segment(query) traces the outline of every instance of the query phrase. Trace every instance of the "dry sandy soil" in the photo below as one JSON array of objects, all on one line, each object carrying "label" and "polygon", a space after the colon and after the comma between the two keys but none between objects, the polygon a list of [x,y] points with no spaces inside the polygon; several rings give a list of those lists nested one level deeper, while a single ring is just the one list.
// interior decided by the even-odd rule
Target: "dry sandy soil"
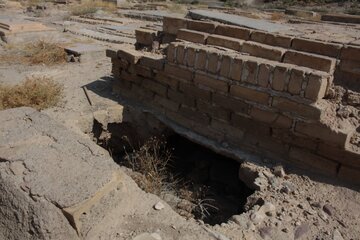
[{"label": "dry sandy soil", "polygon": [[[122,215],[117,217],[128,223],[123,233],[109,238],[112,239],[180,239],[181,232],[175,229],[194,231],[200,227],[210,234],[198,236],[198,239],[320,239],[340,240],[345,239],[360,239],[360,196],[359,189],[355,187],[312,176],[306,176],[290,173],[286,170],[286,174],[268,167],[261,167],[249,164],[244,164],[240,167],[244,172],[249,173],[248,184],[257,189],[247,200],[244,213],[234,216],[220,224],[212,226],[193,219],[184,220],[171,230],[165,228],[167,219],[156,219],[156,225],[152,226],[152,217],[137,211],[131,211],[131,218],[125,210]],[[26,76],[37,74],[50,76],[64,86],[64,97],[59,105],[43,111],[79,134],[91,127],[87,118],[97,111],[118,104],[115,96],[111,95],[111,64],[109,58],[101,57],[89,62],[79,63],[67,63],[50,67],[46,66],[34,66],[13,62],[0,62],[0,83],[15,84],[24,80]],[[311,35],[330,29],[327,33],[340,34],[343,38],[357,40],[359,36],[359,29],[354,29],[350,33],[344,28],[336,26],[322,26],[318,24],[305,24],[298,27],[297,31],[303,30]],[[88,38],[61,32],[62,26],[50,24],[54,21],[62,20],[62,15],[56,16],[56,9],[49,8],[49,13],[38,19],[49,26],[57,28],[57,36],[70,41],[89,41]],[[141,199],[133,199],[133,202],[124,202],[123,209],[135,208],[138,203],[140,211],[144,210]],[[7,16],[11,15],[22,18],[26,15],[21,10],[3,10],[0,15]],[[91,39],[90,41],[110,48],[120,48],[129,46],[125,44],[106,43]],[[90,106],[82,87],[88,84],[89,94],[94,106]],[[8,50],[5,44],[0,48],[0,54],[6,54]],[[166,211],[169,217],[177,215],[176,211]],[[144,232],[156,233],[151,236],[140,235]],[[126,20],[130,22],[139,24],[140,20]],[[67,11],[61,9],[62,14]]]}]

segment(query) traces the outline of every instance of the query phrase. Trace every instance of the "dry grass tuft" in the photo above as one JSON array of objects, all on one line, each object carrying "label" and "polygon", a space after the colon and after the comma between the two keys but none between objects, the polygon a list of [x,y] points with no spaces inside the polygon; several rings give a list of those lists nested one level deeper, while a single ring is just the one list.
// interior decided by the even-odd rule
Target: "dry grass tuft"
[{"label": "dry grass tuft", "polygon": [[99,0],[82,0],[80,4],[76,5],[73,6],[70,10],[71,10],[71,14],[77,16],[91,14],[95,13],[96,11],[101,9],[101,10],[109,12],[116,12],[117,10],[117,4],[113,2],[106,2]]},{"label": "dry grass tuft", "polygon": [[170,174],[167,167],[171,161],[172,157],[171,151],[165,148],[166,143],[163,141],[155,137],[153,137],[148,140],[137,150],[133,149],[132,153],[127,153],[125,159],[128,167],[142,175],[132,176],[137,183],[144,191],[155,194],[160,195],[165,192],[171,191],[176,183],[176,181],[169,181]]},{"label": "dry grass tuft", "polygon": [[67,55],[63,48],[57,44],[48,40],[39,40],[35,42],[22,45],[11,45],[9,44],[5,45],[4,50],[0,55],[0,62],[5,63],[17,63],[35,65],[40,64],[49,65],[47,66],[65,63]]},{"label": "dry grass tuft", "polygon": [[50,78],[45,76],[36,76],[27,78],[23,83],[12,86],[0,84],[0,110],[5,109],[25,106],[32,107],[39,110],[54,106],[58,103],[62,95],[63,87],[59,84],[55,82]]}]

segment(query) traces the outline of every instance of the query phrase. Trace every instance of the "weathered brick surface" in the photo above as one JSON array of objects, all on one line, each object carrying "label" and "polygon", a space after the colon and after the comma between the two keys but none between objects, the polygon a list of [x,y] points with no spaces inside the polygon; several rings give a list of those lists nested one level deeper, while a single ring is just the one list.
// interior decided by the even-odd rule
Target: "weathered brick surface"
[{"label": "weathered brick surface", "polygon": [[288,86],[288,92],[295,95],[299,95],[302,89],[302,84],[304,80],[305,76],[305,74],[304,72],[300,70],[292,69]]},{"label": "weathered brick surface", "polygon": [[168,86],[170,88],[176,90],[178,89],[179,82],[177,78],[167,74],[163,72],[158,72],[156,75],[155,80],[163,84]]},{"label": "weathered brick surface", "polygon": [[245,41],[234,38],[224,36],[213,34],[214,35],[209,35],[207,39],[207,44],[210,45],[220,46],[225,48],[234,49],[232,50],[240,51],[244,42]]},{"label": "weathered brick surface", "polygon": [[220,69],[220,75],[227,78],[228,77],[229,77],[230,68],[232,63],[232,57],[227,55],[224,55],[221,60]]},{"label": "weathered brick surface", "polygon": [[277,91],[284,91],[285,89],[286,84],[288,77],[289,79],[288,68],[285,66],[276,66],[273,73],[272,84],[271,82],[272,89],[276,90]]},{"label": "weathered brick surface", "polygon": [[167,93],[167,87],[159,83],[149,79],[144,79],[142,85],[143,87],[152,91],[159,95],[166,97]]},{"label": "weathered brick surface", "polygon": [[150,46],[152,46],[153,41],[157,39],[156,38],[157,32],[152,30],[144,29],[136,29],[135,32],[136,42],[139,44]]},{"label": "weathered brick surface", "polygon": [[300,148],[292,147],[290,150],[289,156],[289,160],[292,161],[296,162],[301,167],[308,169],[309,168],[315,168],[316,170],[332,176],[336,176],[337,170],[339,164],[311,153]]},{"label": "weathered brick surface", "polygon": [[219,71],[219,68],[218,68],[220,56],[218,53],[214,52],[209,52],[207,58],[208,58],[207,62],[207,66],[206,68],[208,72],[215,74]]},{"label": "weathered brick surface", "polygon": [[307,98],[315,101],[324,97],[325,96],[328,83],[328,78],[325,74],[325,76],[322,74],[311,73],[308,77],[308,83],[305,92],[305,97]]},{"label": "weathered brick surface", "polygon": [[340,59],[343,60],[352,60],[359,61],[360,57],[360,47],[358,46],[346,46],[342,48],[341,51]]},{"label": "weathered brick surface", "polygon": [[153,70],[151,68],[147,67],[137,64],[136,66],[135,64],[135,71],[137,75],[147,78],[152,78],[154,75]]},{"label": "weathered brick surface", "polygon": [[196,43],[205,44],[208,36],[208,34],[202,32],[190,30],[184,29],[180,29],[177,33],[177,38],[183,40]]},{"label": "weathered brick surface", "polygon": [[258,74],[258,83],[261,87],[265,87],[265,88],[269,86],[271,77],[272,77],[273,66],[269,64],[263,63],[259,65]]},{"label": "weathered brick surface", "polygon": [[106,49],[106,57],[112,58],[113,59],[117,59],[117,52],[113,50],[109,49]]},{"label": "weathered brick surface", "polygon": [[241,79],[243,82],[247,82],[253,84],[257,84],[257,71],[258,67],[257,62],[250,60],[248,60],[244,62],[242,70],[242,77]]},{"label": "weathered brick surface", "polygon": [[171,34],[175,34],[176,35],[179,29],[187,28],[187,23],[186,19],[180,18],[164,17],[163,20],[163,28],[164,32]]},{"label": "weathered brick surface", "polygon": [[350,139],[350,133],[346,132],[346,130],[334,130],[324,125],[319,123],[315,123],[297,122],[295,127],[295,131],[299,133],[304,134],[311,137],[319,139],[330,144],[338,146],[344,148],[348,143]]},{"label": "weathered brick surface", "polygon": [[236,38],[246,40],[248,40],[250,36],[251,30],[246,28],[244,28],[228,25],[218,25],[215,30],[215,34],[220,35]]},{"label": "weathered brick surface", "polygon": [[270,136],[270,127],[264,124],[259,123],[261,122],[256,122],[252,119],[239,114],[232,114],[231,117],[231,122],[233,126],[246,132],[247,134],[248,132],[247,137],[250,135],[256,135],[264,137],[268,136],[269,138]]},{"label": "weathered brick surface", "polygon": [[329,43],[318,41],[307,39],[298,38],[294,38],[292,42],[291,48],[292,48],[298,51],[302,51],[312,53],[314,53],[331,57],[335,57],[339,56],[342,45],[341,44]]},{"label": "weathered brick surface", "polygon": [[285,49],[280,48],[276,47],[272,47],[267,45],[262,44],[248,41],[243,43],[241,51],[249,54],[252,56],[263,58],[275,61],[281,61],[283,55],[285,51]]},{"label": "weathered brick surface", "polygon": [[213,103],[223,108],[230,110],[231,112],[238,113],[242,113],[247,114],[249,107],[250,106],[246,103],[242,101],[234,99],[224,95],[218,93],[214,93],[213,95],[212,93],[212,99]]},{"label": "weathered brick surface", "polygon": [[260,109],[256,107],[253,107],[250,112],[250,115],[254,120],[267,123],[269,124],[273,123],[277,119],[278,115],[277,113]]},{"label": "weathered brick surface", "polygon": [[196,108],[192,108],[184,105],[182,105],[179,110],[179,113],[188,118],[189,119],[196,121],[199,123],[204,124],[208,124],[210,123],[210,119],[207,115],[196,110]]},{"label": "weathered brick surface", "polygon": [[140,59],[139,64],[150,68],[152,69],[161,70],[163,69],[165,60],[163,56],[161,55],[147,55],[145,56],[144,56]]},{"label": "weathered brick surface", "polygon": [[291,42],[292,38],[288,36],[272,34],[270,33],[259,31],[255,31],[251,33],[251,35],[250,39],[253,41],[269,45],[274,46],[282,47],[284,48],[288,48],[291,46]]},{"label": "weathered brick surface", "polygon": [[209,115],[213,118],[222,120],[227,121],[231,120],[230,119],[230,112],[223,108],[212,105],[210,103],[206,102],[199,100],[201,101],[197,101],[197,109],[201,112],[205,113]]},{"label": "weathered brick surface", "polygon": [[195,107],[195,97],[193,96],[189,96],[183,93],[177,91],[171,90],[173,89],[168,89],[168,98],[174,101],[175,102],[179,103],[184,104],[190,107]]},{"label": "weathered brick surface", "polygon": [[314,69],[321,71],[327,72],[331,72],[334,70],[336,61],[332,58],[322,56],[313,54],[300,52],[296,51],[290,51],[290,50],[285,53],[284,58],[284,62],[293,64]]},{"label": "weathered brick surface", "polygon": [[207,51],[203,49],[199,49],[199,53],[198,51],[196,55],[195,69],[201,70],[205,70],[207,62]]},{"label": "weathered brick surface", "polygon": [[201,73],[196,73],[194,78],[194,82],[204,87],[215,91],[224,92],[224,93],[228,92],[228,84],[227,82],[218,80],[209,75]]},{"label": "weathered brick surface", "polygon": [[317,149],[317,153],[322,156],[328,158],[332,160],[337,161],[348,166],[352,166],[357,167],[359,166],[360,158],[360,154],[350,151],[345,151],[344,149],[338,148],[335,147],[324,143],[320,143]]},{"label": "weathered brick surface", "polygon": [[255,89],[248,88],[243,86],[235,85],[231,85],[230,88],[230,94],[235,97],[240,98],[251,101],[267,105],[269,100],[269,94],[264,92],[261,92]]},{"label": "weathered brick surface", "polygon": [[215,32],[215,29],[218,24],[219,23],[212,22],[208,22],[192,20],[188,20],[187,23],[187,27],[188,29],[197,31],[209,33],[211,34]]},{"label": "weathered brick surface", "polygon": [[141,52],[139,52],[134,49],[120,49],[122,50],[118,50],[117,53],[118,58],[123,59],[127,61],[131,64],[136,64],[141,57],[143,56]]},{"label": "weathered brick surface", "polygon": [[168,74],[178,78],[181,79],[188,81],[191,81],[192,79],[193,74],[190,70],[180,66],[175,65],[165,64],[164,72]]},{"label": "weathered brick surface", "polygon": [[184,83],[180,83],[179,88],[182,92],[189,96],[192,96],[196,98],[197,99],[201,99],[203,100],[210,101],[211,97],[211,92],[207,90],[197,88],[193,85]]},{"label": "weathered brick surface", "polygon": [[295,114],[299,116],[301,116],[305,118],[315,120],[319,120],[321,115],[321,110],[314,106],[302,104],[295,101],[293,101],[289,99],[281,97],[274,97],[272,102],[272,106],[275,108],[279,109],[281,111],[286,112],[291,114]]},{"label": "weathered brick surface", "polygon": [[175,63],[176,59],[176,49],[177,45],[175,44],[169,44],[169,45],[166,50],[167,52],[166,56],[166,60],[171,63]]},{"label": "weathered brick surface", "polygon": [[179,45],[176,50],[176,63],[182,65],[184,65],[185,57],[185,46],[181,45]]},{"label": "weathered brick surface", "polygon": [[120,77],[118,77],[122,80],[123,80],[136,83],[137,84],[141,84],[143,80],[143,78],[135,74],[131,74],[123,70],[120,73]]},{"label": "weathered brick surface", "polygon": [[241,80],[242,70],[243,60],[239,58],[234,58],[231,65],[230,70],[230,78],[234,80],[240,81]]},{"label": "weathered brick surface", "polygon": [[157,95],[155,95],[154,100],[155,104],[157,104],[165,108],[166,109],[173,111],[177,111],[179,108],[179,103],[172,101],[164,97]]},{"label": "weathered brick surface", "polygon": [[193,47],[187,47],[186,50],[185,61],[186,59],[186,65],[190,67],[194,67],[195,66],[196,56],[196,49]]}]

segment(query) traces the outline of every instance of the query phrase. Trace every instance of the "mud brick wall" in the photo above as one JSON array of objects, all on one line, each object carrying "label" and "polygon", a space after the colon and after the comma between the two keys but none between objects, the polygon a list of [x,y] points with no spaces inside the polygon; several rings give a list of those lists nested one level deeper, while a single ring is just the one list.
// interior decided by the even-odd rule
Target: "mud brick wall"
[{"label": "mud brick wall", "polygon": [[332,56],[334,52],[318,47],[314,50],[327,56],[307,52],[306,43],[298,44],[296,39],[224,25],[179,19],[164,20],[164,31],[168,34],[175,34],[180,41],[170,43],[164,55],[158,55],[132,50],[107,51],[107,55],[112,59],[115,81],[113,87],[114,92],[154,110],[158,114],[193,132],[212,140],[223,146],[250,152],[263,157],[294,163],[298,166],[350,181],[360,183],[360,155],[359,148],[351,144],[350,140],[354,135],[358,126],[335,124],[325,120],[330,116],[335,117],[333,106],[324,98],[328,89],[333,83],[336,60]]}]

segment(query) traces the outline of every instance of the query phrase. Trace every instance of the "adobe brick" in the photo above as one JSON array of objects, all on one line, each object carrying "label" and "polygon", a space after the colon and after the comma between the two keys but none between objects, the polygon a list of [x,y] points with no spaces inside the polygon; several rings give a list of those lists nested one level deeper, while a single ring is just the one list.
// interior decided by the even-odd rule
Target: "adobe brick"
[{"label": "adobe brick", "polygon": [[253,56],[267,59],[275,61],[281,61],[283,55],[285,51],[285,49],[277,47],[274,47],[254,42],[253,42],[248,41],[243,43],[241,51],[249,54]]},{"label": "adobe brick", "polygon": [[254,135],[251,130],[250,132],[246,132],[245,136],[246,142],[250,143],[251,145],[256,146],[257,150],[258,151],[262,152],[269,156],[273,158],[279,158],[283,157],[283,158],[287,155],[289,148],[289,146],[278,140],[269,136],[265,136],[258,134]]},{"label": "adobe brick", "polygon": [[152,91],[159,95],[166,97],[167,93],[167,87],[159,83],[149,79],[144,79],[142,83],[142,85],[143,87]]},{"label": "adobe brick", "polygon": [[185,48],[184,45],[178,45],[176,51],[176,63],[182,65],[184,65],[185,52]]},{"label": "adobe brick", "polygon": [[254,120],[270,124],[274,122],[277,119],[278,115],[278,114],[274,112],[268,111],[263,110],[256,107],[253,107],[250,112],[250,115]]},{"label": "adobe brick", "polygon": [[234,58],[231,65],[230,70],[230,78],[234,80],[239,81],[241,80],[242,70],[243,60],[239,58]]},{"label": "adobe brick", "polygon": [[360,57],[357,61],[351,60],[341,60],[339,65],[339,69],[346,72],[351,73],[355,75],[360,75]]},{"label": "adobe brick", "polygon": [[179,106],[180,104],[170,100],[164,97],[157,95],[155,95],[154,100],[155,104],[157,104],[169,110],[173,111],[177,111],[179,108]]},{"label": "adobe brick", "polygon": [[205,136],[205,137],[216,141],[219,142],[219,143],[224,141],[224,134],[218,131],[217,131],[210,126],[211,125],[206,124],[202,124],[196,123],[194,127],[194,131],[203,136]]},{"label": "adobe brick", "polygon": [[235,97],[244,99],[250,101],[260,103],[266,105],[268,105],[269,98],[269,94],[258,90],[245,87],[237,85],[231,85],[230,88],[230,94]]},{"label": "adobe brick", "polygon": [[225,81],[219,80],[210,76],[206,74],[200,73],[195,73],[194,81],[195,83],[215,91],[218,91],[226,93],[228,92],[228,85]]},{"label": "adobe brick", "polygon": [[196,55],[195,69],[200,70],[205,70],[207,62],[207,51],[203,49],[200,49],[199,52],[198,51]]},{"label": "adobe brick", "polygon": [[284,58],[284,62],[314,69],[321,71],[327,72],[331,72],[334,70],[336,61],[335,59],[319,55],[289,50],[285,53]]},{"label": "adobe brick", "polygon": [[179,111],[179,113],[188,118],[202,124],[209,124],[210,122],[210,118],[205,114],[198,111],[194,108],[189,107],[184,105],[181,105]]},{"label": "adobe brick", "polygon": [[208,60],[206,70],[207,68],[208,72],[212,73],[214,74],[218,72],[218,62],[220,57],[218,53],[214,52],[209,52],[208,55]]},{"label": "adobe brick", "polygon": [[244,62],[242,72],[242,81],[247,82],[253,84],[257,84],[257,69],[258,67],[257,62],[249,60],[248,60]]},{"label": "adobe brick", "polygon": [[356,167],[360,167],[360,154],[347,150],[334,147],[324,143],[319,143],[317,150],[318,154],[330,159],[346,165]]},{"label": "adobe brick", "polygon": [[193,74],[190,70],[179,66],[167,64],[165,64],[164,72],[168,74],[187,81],[191,81],[192,79]]},{"label": "adobe brick", "polygon": [[170,88],[176,90],[178,88],[179,80],[174,77],[170,76],[163,72],[158,72],[155,77],[155,80],[163,84],[168,86]]},{"label": "adobe brick", "polygon": [[291,118],[281,115],[280,114],[274,122],[273,121],[273,126],[279,128],[288,128],[288,129],[292,127],[293,121]]},{"label": "adobe brick", "polygon": [[326,42],[307,39],[299,38],[294,38],[292,42],[291,48],[296,50],[298,51],[302,51],[312,53],[314,53],[331,57],[335,57],[339,56],[342,46],[341,44],[329,43]]},{"label": "adobe brick", "polygon": [[325,96],[328,84],[328,77],[321,74],[311,73],[308,77],[308,83],[306,87],[305,93],[305,97],[314,101],[324,98]]},{"label": "adobe brick", "polygon": [[180,82],[179,87],[180,90],[187,96],[192,96],[196,98],[197,99],[201,99],[206,101],[210,101],[211,97],[211,92],[207,90],[197,88],[197,87],[191,84],[188,84]]},{"label": "adobe brick", "polygon": [[142,83],[143,79],[143,78],[134,74],[131,74],[123,70],[122,70],[120,74],[120,79],[123,80],[135,83],[139,85]]},{"label": "adobe brick", "polygon": [[136,42],[143,45],[152,46],[153,41],[156,40],[156,36],[157,32],[152,30],[146,29],[136,29],[135,32]]},{"label": "adobe brick", "polygon": [[343,60],[345,59],[350,60],[359,61],[360,57],[360,47],[356,46],[346,46],[341,49],[340,59]]},{"label": "adobe brick", "polygon": [[140,59],[139,64],[143,65],[144,66],[148,67],[152,69],[161,70],[163,69],[165,60],[163,56],[161,55],[145,55]]},{"label": "adobe brick", "polygon": [[187,47],[186,50],[186,65],[190,67],[194,67],[195,66],[196,54],[196,49],[192,47]]},{"label": "adobe brick", "polygon": [[170,110],[165,112],[166,116],[177,124],[178,124],[184,127],[191,129],[193,129],[195,125],[195,121],[192,120],[187,118],[183,115],[178,112],[170,111]]},{"label": "adobe brick", "polygon": [[131,88],[131,94],[132,94],[134,99],[138,101],[144,101],[144,103],[149,106],[153,99],[155,94],[151,91],[147,89],[141,87],[137,85],[133,84]]},{"label": "adobe brick", "polygon": [[270,136],[270,127],[264,124],[257,122],[256,122],[250,118],[245,117],[242,115],[237,114],[233,113],[232,115],[231,113],[231,122],[233,126],[244,131],[249,133],[252,135]]},{"label": "adobe brick", "polygon": [[349,143],[351,133],[350,135],[349,129],[338,129],[334,130],[328,126],[318,123],[297,122],[295,127],[295,131],[302,134],[318,139],[319,139],[331,145],[335,145],[340,147],[343,148]]},{"label": "adobe brick", "polygon": [[167,61],[170,63],[175,63],[176,59],[176,52],[177,46],[178,44],[171,43],[171,45],[170,43],[166,50],[167,51],[166,56]]},{"label": "adobe brick", "polygon": [[215,34],[220,35],[236,38],[246,40],[248,40],[250,36],[251,30],[246,28],[236,27],[238,26],[224,25],[218,25],[215,30]]},{"label": "adobe brick", "polygon": [[285,48],[289,48],[291,44],[292,37],[288,37],[288,36],[274,34],[265,32],[257,31],[253,31],[251,34],[250,39],[253,41],[261,43],[266,44],[273,46],[276,46]]},{"label": "adobe brick", "polygon": [[225,137],[225,140],[227,140],[231,142],[235,142],[237,143],[244,138],[244,131],[240,129],[236,128],[232,126],[228,123],[214,119],[211,119],[211,124],[210,124],[212,128],[222,133],[224,133]]},{"label": "adobe brick", "polygon": [[177,34],[179,29],[187,28],[187,20],[183,18],[165,17],[163,19],[163,31],[170,34]]},{"label": "adobe brick", "polygon": [[220,68],[220,73],[218,73],[222,76],[227,78],[229,75],[230,68],[232,60],[232,57],[228,55],[223,55],[221,59]]},{"label": "adobe brick", "polygon": [[138,61],[143,55],[142,53],[133,49],[125,49],[125,48],[117,51],[117,54],[118,58],[123,59],[125,60],[131,64],[136,64]]},{"label": "adobe brick", "polygon": [[118,57],[117,56],[117,52],[115,50],[107,49],[106,49],[106,57],[109,57],[113,59],[117,59]]},{"label": "adobe brick", "polygon": [[196,43],[205,44],[207,39],[208,35],[209,34],[197,31],[190,30],[184,29],[180,29],[177,34],[177,38],[182,40],[186,40],[187,41]]},{"label": "adobe brick", "polygon": [[305,149],[303,149],[295,147],[291,147],[290,151],[289,152],[289,160],[296,163],[301,167],[306,168],[310,168],[308,167],[314,168],[318,171],[322,172],[331,176],[336,176],[337,169],[339,164],[333,161],[324,158],[314,154]]},{"label": "adobe brick", "polygon": [[305,105],[291,100],[286,98],[280,97],[275,97],[277,96],[273,97],[272,106],[282,111],[286,112],[300,116],[310,119],[317,120],[319,120],[321,115],[321,110],[315,106],[311,105]]},{"label": "adobe brick", "polygon": [[209,35],[207,39],[207,44],[210,45],[220,46],[222,47],[231,49],[236,51],[240,51],[243,43],[244,43],[244,40],[241,40],[234,38],[224,36],[213,34],[214,35]]},{"label": "adobe brick", "polygon": [[209,33],[211,34],[215,32],[215,29],[218,24],[219,23],[209,22],[193,20],[188,20],[187,25],[187,29],[203,32]]},{"label": "adobe brick", "polygon": [[212,105],[206,102],[200,100],[198,101],[197,102],[197,108],[199,111],[207,114],[214,118],[219,119],[226,121],[229,121],[230,119],[230,112],[225,109],[221,107]]},{"label": "adobe brick", "polygon": [[195,97],[193,96],[186,95],[177,91],[171,90],[173,89],[168,89],[168,98],[174,101],[175,102],[179,103],[184,104],[190,107],[195,107]]},{"label": "adobe brick", "polygon": [[274,67],[269,64],[263,63],[259,65],[258,76],[258,83],[261,87],[265,87],[265,88],[269,86],[272,73]]},{"label": "adobe brick", "polygon": [[285,89],[287,78],[289,77],[288,74],[288,68],[284,66],[276,66],[274,69],[272,81],[271,85],[273,90],[280,91],[284,91]]},{"label": "adobe brick", "polygon": [[288,86],[288,92],[295,95],[299,95],[302,89],[302,84],[304,80],[305,75],[304,71],[296,69],[292,69],[291,71],[290,78]]},{"label": "adobe brick", "polygon": [[144,77],[151,78],[155,75],[154,74],[152,70],[148,67],[146,67],[138,64],[136,65],[135,66],[135,70],[136,74]]},{"label": "adobe brick", "polygon": [[214,93],[212,96],[212,102],[217,105],[236,113],[247,113],[249,108],[249,105],[242,101],[234,99],[228,96],[223,95],[218,93]]}]

